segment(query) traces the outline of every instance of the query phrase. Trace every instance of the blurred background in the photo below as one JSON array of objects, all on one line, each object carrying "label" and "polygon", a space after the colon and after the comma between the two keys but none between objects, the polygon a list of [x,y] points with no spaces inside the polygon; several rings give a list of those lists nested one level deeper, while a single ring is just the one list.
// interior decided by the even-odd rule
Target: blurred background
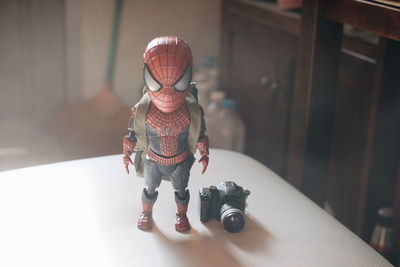
[{"label": "blurred background", "polygon": [[[394,1],[303,1],[293,0],[264,1],[248,0],[146,0],[0,0],[0,171],[54,162],[121,153],[121,142],[126,130],[131,108],[142,96],[143,81],[142,76],[143,52],[148,42],[156,36],[175,35],[188,41],[194,56],[194,79],[199,90],[199,101],[204,109],[211,146],[245,153],[260,161],[300,190],[342,223],[395,263],[399,237],[395,240],[395,218],[400,212],[400,77],[399,73],[400,51],[398,29],[400,25],[400,8]],[[391,19],[382,21],[382,14]]]},{"label": "blurred background", "polygon": [[[212,0],[200,1],[193,0],[153,1],[126,1],[122,3],[115,39],[116,44],[114,65],[109,59],[111,53],[109,49],[116,1],[110,0],[35,0],[13,1],[0,1],[0,78],[1,82],[0,113],[1,136],[0,141],[0,170],[62,160],[121,153],[121,138],[125,134],[131,106],[141,98],[143,85],[142,72],[143,60],[142,56],[147,43],[155,37],[165,35],[177,35],[187,40],[193,51],[196,70],[204,57],[211,56],[216,57],[219,51],[220,15],[221,2]],[[112,68],[114,72],[110,95],[101,93],[105,86],[107,68]]]}]

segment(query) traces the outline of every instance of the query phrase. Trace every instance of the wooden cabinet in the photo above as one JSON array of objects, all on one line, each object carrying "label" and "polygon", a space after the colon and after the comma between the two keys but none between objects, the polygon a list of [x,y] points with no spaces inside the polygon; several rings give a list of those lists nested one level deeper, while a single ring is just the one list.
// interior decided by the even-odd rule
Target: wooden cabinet
[{"label": "wooden cabinet", "polygon": [[367,141],[368,117],[368,112],[372,98],[372,87],[377,58],[375,54],[376,47],[364,43],[363,46],[370,46],[370,53],[367,53],[359,51],[356,57],[347,53],[342,53],[340,59],[341,65],[339,69],[338,80],[339,78],[336,94],[336,107],[335,109],[331,151],[328,169],[327,182],[326,198],[335,212],[335,217],[352,230],[355,231],[361,219],[358,210],[364,210],[366,194],[362,179]]},{"label": "wooden cabinet", "polygon": [[[272,25],[264,13],[271,14],[271,4],[260,5],[256,3],[247,3],[243,1],[227,1],[224,10],[224,38],[222,49],[224,55],[222,65],[222,88],[227,91],[228,96],[237,100],[239,112],[244,120],[247,132],[245,152],[268,166],[279,175],[284,175],[287,150],[288,124],[290,109],[291,94],[294,76],[297,38],[293,33],[283,30],[276,25]],[[298,22],[298,16],[292,16],[288,18],[283,16],[283,20]]]},{"label": "wooden cabinet", "polygon": [[303,21],[300,14],[281,11],[271,3],[241,0],[225,0],[223,4],[221,59],[221,86],[229,96],[237,100],[240,114],[245,121],[247,132],[245,153],[262,162],[301,190],[309,197],[321,206],[326,200],[331,204],[337,219],[363,238],[368,239],[378,208],[384,205],[393,205],[394,199],[395,169],[400,149],[399,96],[400,77],[396,72],[400,61],[398,43],[382,38],[377,45],[358,38],[342,34],[342,24],[333,20],[322,20],[318,15],[326,9],[312,1],[305,2]]}]

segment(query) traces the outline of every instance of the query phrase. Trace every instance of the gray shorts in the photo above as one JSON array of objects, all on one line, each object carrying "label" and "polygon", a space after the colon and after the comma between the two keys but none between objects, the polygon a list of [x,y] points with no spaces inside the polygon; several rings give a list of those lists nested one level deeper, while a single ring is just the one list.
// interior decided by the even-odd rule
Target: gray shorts
[{"label": "gray shorts", "polygon": [[152,187],[157,188],[160,186],[162,178],[165,176],[169,176],[171,180],[174,190],[178,191],[179,190],[184,190],[188,186],[188,182],[190,174],[190,170],[194,161],[193,155],[190,155],[187,159],[177,164],[166,166],[161,165],[150,159],[145,159],[144,170],[144,174],[145,184]]}]

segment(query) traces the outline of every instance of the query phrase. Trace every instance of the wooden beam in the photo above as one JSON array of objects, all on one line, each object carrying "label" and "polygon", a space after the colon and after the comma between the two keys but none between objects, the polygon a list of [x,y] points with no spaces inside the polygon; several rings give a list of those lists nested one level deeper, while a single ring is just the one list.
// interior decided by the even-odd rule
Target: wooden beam
[{"label": "wooden beam", "polygon": [[[396,236],[396,241],[394,241],[398,244],[400,244],[400,155],[399,155],[397,167],[396,183],[395,198],[395,214],[396,224],[395,228]],[[398,246],[397,249],[397,255],[400,255],[400,246]]]},{"label": "wooden beam", "polygon": [[371,100],[369,104],[368,115],[368,121],[366,133],[366,140],[361,177],[359,185],[360,187],[360,191],[357,204],[356,222],[356,226],[355,231],[358,235],[362,235],[363,231],[365,214],[367,199],[369,179],[372,160],[373,155],[373,151],[376,127],[377,116],[379,105],[379,97],[380,89],[382,84],[382,80],[384,68],[384,57],[386,53],[386,40],[381,39],[378,51],[377,64],[375,68],[374,80],[372,85]]},{"label": "wooden beam", "polygon": [[361,0],[335,0],[333,1],[327,1],[327,6],[325,15],[329,19],[337,21],[342,23],[349,24],[355,27],[395,40],[400,41],[400,33],[399,29],[400,25],[400,8],[369,1]]},{"label": "wooden beam", "polygon": [[395,201],[395,179],[399,155],[400,139],[400,92],[398,89],[400,85],[399,67],[400,57],[400,43],[386,38],[382,38],[378,56],[368,117],[367,139],[366,148],[363,160],[363,170],[360,185],[360,195],[357,212],[357,224],[356,232],[368,240],[376,219],[376,213],[379,208],[383,206],[392,206]]},{"label": "wooden beam", "polygon": [[302,10],[301,33],[299,39],[298,57],[295,89],[294,87],[291,123],[291,131],[289,143],[288,172],[288,180],[294,185],[300,189],[315,202],[322,205],[325,200],[325,189],[332,133],[337,79],[342,35],[342,24],[327,20],[323,17],[325,1],[319,1],[305,1]]}]

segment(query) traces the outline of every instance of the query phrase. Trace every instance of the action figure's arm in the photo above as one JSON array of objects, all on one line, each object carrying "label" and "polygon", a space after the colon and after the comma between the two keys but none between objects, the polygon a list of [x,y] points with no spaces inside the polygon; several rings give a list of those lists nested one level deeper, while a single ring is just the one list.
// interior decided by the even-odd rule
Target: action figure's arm
[{"label": "action figure's arm", "polygon": [[209,156],[209,139],[207,135],[206,134],[206,128],[203,109],[201,109],[201,125],[199,139],[197,143],[197,149],[199,150],[201,157],[199,161],[203,164],[203,166],[202,175],[206,170],[208,165],[209,159],[208,154]]},{"label": "action figure's arm", "polygon": [[128,126],[128,131],[129,131],[128,135],[124,136],[123,141],[123,155],[124,153],[123,162],[124,164],[127,172],[129,175],[129,164],[133,164],[133,163],[130,157],[132,154],[134,150],[137,141],[134,130],[134,125],[136,110],[136,106],[135,106],[130,110],[132,111]]}]

